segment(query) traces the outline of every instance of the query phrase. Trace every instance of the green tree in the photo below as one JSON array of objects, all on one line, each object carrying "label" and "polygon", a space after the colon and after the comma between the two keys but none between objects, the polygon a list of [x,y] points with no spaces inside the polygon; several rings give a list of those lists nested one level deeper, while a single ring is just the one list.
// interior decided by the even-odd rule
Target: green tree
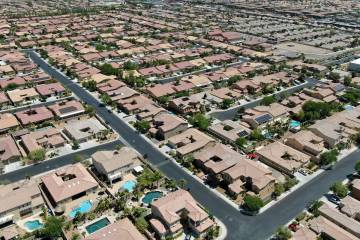
[{"label": "green tree", "polygon": [[247,139],[243,137],[240,137],[236,139],[235,143],[239,148],[243,148],[247,143]]},{"label": "green tree", "polygon": [[196,114],[192,117],[189,120],[190,124],[195,125],[193,126],[197,127],[202,130],[207,130],[210,125],[210,120],[204,115],[199,113],[197,114]]},{"label": "green tree", "polygon": [[140,120],[142,121],[137,121],[134,126],[135,126],[135,127],[139,132],[143,134],[147,133],[150,128],[150,124],[149,122],[145,120]]},{"label": "green tree", "polygon": [[187,183],[188,182],[184,179],[180,179],[178,182],[179,187],[184,189]]},{"label": "green tree", "polygon": [[80,162],[84,160],[84,159],[80,154],[76,154],[74,157],[74,161],[76,162]]},{"label": "green tree", "polygon": [[80,145],[78,141],[77,140],[73,140],[72,145],[72,149],[75,150],[79,149],[80,147]]},{"label": "green tree", "polygon": [[14,90],[19,86],[15,83],[10,83],[7,85],[6,86],[4,89],[4,91],[9,91]]},{"label": "green tree", "polygon": [[32,151],[28,154],[28,158],[34,162],[39,162],[45,160],[46,154],[46,153],[45,149],[41,148],[41,149],[34,150]]},{"label": "green tree", "polygon": [[285,188],[283,183],[277,183],[275,184],[274,195],[278,197],[279,196],[284,192],[285,192]]},{"label": "green tree", "polygon": [[252,140],[259,141],[264,140],[264,137],[260,130],[257,128],[255,129],[251,132],[250,137]]},{"label": "green tree", "polygon": [[43,229],[41,230],[41,234],[46,237],[51,239],[55,239],[62,236],[62,229],[64,225],[65,221],[66,220],[62,217],[49,216],[46,220]]},{"label": "green tree", "polygon": [[337,181],[339,182],[335,182],[330,188],[334,193],[335,194],[340,198],[343,198],[347,196],[349,190],[348,190],[347,186],[343,184],[344,183]]},{"label": "green tree", "polygon": [[256,196],[246,195],[244,198],[244,207],[248,210],[254,212],[258,212],[264,205],[263,201],[258,197]]},{"label": "green tree", "polygon": [[104,104],[108,105],[112,103],[112,101],[111,97],[107,94],[102,94],[100,98],[101,98],[101,100]]},{"label": "green tree", "polygon": [[287,240],[291,238],[292,236],[291,231],[286,227],[279,227],[276,231],[276,236],[278,240]]},{"label": "green tree", "polygon": [[89,115],[90,116],[94,116],[95,114],[95,108],[93,106],[89,105],[85,105],[85,113]]},{"label": "green tree", "polygon": [[346,76],[344,79],[344,85],[346,86],[350,86],[352,82],[352,77],[350,76]]},{"label": "green tree", "polygon": [[107,63],[104,64],[99,67],[99,68],[102,74],[107,75],[113,75],[118,76],[119,74],[119,69],[114,68],[111,64]]},{"label": "green tree", "polygon": [[221,103],[220,105],[221,109],[228,109],[234,102],[234,100],[232,99],[224,99]]},{"label": "green tree", "polygon": [[324,202],[317,200],[313,202],[309,208],[309,211],[316,217],[320,215],[320,213],[318,209],[324,204]]},{"label": "green tree", "polygon": [[96,91],[97,88],[96,83],[94,80],[88,80],[90,81],[86,81],[82,82],[82,86],[86,88],[88,90],[92,92]]},{"label": "green tree", "polygon": [[298,116],[300,120],[305,121],[312,121],[320,119],[323,119],[329,116],[330,116],[332,111],[338,111],[342,110],[342,106],[337,103],[316,102],[312,101],[307,101],[302,107],[303,115],[301,118]]},{"label": "green tree", "polygon": [[123,68],[127,70],[136,70],[138,67],[139,66],[135,63],[131,61],[127,61],[123,64]]},{"label": "green tree", "polygon": [[340,76],[339,73],[333,72],[332,71],[329,75],[329,79],[336,81],[340,80]]},{"label": "green tree", "polygon": [[158,100],[160,104],[167,104],[169,102],[170,98],[169,96],[160,96],[162,97],[158,97],[158,99],[156,100]]},{"label": "green tree", "polygon": [[353,105],[358,105],[358,103],[360,99],[360,90],[356,89],[349,89],[340,97],[347,102],[348,102]]},{"label": "green tree", "polygon": [[337,161],[337,157],[339,153],[337,153],[339,152],[335,149],[328,151],[321,154],[320,157],[320,164],[324,166],[331,164]]},{"label": "green tree", "polygon": [[260,104],[263,105],[268,106],[275,102],[276,102],[276,98],[273,96],[266,96],[261,100]]},{"label": "green tree", "polygon": [[292,177],[286,177],[286,182],[285,180],[284,187],[285,191],[288,191],[289,190],[299,182],[295,177],[291,178]]},{"label": "green tree", "polygon": [[146,230],[148,229],[149,225],[147,221],[142,217],[141,217],[137,219],[136,218],[135,225],[140,232],[145,233]]},{"label": "green tree", "polygon": [[359,174],[360,176],[360,161],[358,161],[355,166],[355,169],[358,175]]}]

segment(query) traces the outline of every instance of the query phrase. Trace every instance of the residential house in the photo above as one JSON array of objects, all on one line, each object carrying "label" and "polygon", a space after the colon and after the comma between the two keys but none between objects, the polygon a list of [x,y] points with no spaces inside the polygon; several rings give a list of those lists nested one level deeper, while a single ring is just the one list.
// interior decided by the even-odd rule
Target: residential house
[{"label": "residential house", "polygon": [[351,190],[351,196],[360,201],[360,179],[355,179],[352,181]]},{"label": "residential house", "polygon": [[21,141],[27,153],[30,153],[37,150],[41,149],[45,149],[56,148],[64,146],[66,142],[64,138],[62,136],[60,132],[60,131],[55,128],[51,127],[52,128],[46,128],[40,129],[34,132],[21,136]]},{"label": "residential house", "polygon": [[81,103],[82,102],[80,102],[76,100],[71,100],[69,101],[64,101],[58,102],[52,105],[49,105],[48,108],[53,112],[55,116],[61,119],[74,116],[79,115],[85,112],[85,109]]},{"label": "residential house", "polygon": [[16,89],[11,91],[7,91],[7,94],[12,103],[18,105],[28,101],[31,101],[39,97],[39,95],[35,88],[29,88],[25,89]]},{"label": "residential house", "polygon": [[350,233],[331,221],[322,216],[319,216],[309,221],[311,231],[312,230],[319,235],[321,234],[329,237],[333,239],[350,240],[358,239],[357,237]]},{"label": "residential house", "polygon": [[312,160],[317,161],[319,160],[320,156],[321,153],[326,149],[325,146],[324,140],[310,131],[303,130],[288,137],[287,137],[285,141],[286,145],[287,145],[304,153],[311,156]]},{"label": "residential house", "polygon": [[359,222],[354,219],[343,214],[337,209],[325,203],[319,209],[320,214],[332,222],[344,229],[348,232],[354,235],[358,238],[360,238],[360,222]]},{"label": "residential house", "polygon": [[5,185],[0,185],[0,224],[4,224],[14,222],[29,216],[33,214],[40,213],[44,204],[44,202],[40,190],[37,179],[32,179],[28,180],[25,180]]},{"label": "residential house", "polygon": [[0,109],[4,106],[6,106],[10,104],[10,101],[7,96],[5,92],[0,92]]},{"label": "residential house", "polygon": [[346,196],[345,198],[341,199],[341,203],[339,204],[339,208],[341,212],[345,214],[349,217],[353,218],[357,220],[360,220],[360,201],[350,196]]},{"label": "residential house", "polygon": [[201,168],[206,172],[210,174],[211,179],[219,182],[224,179],[226,184],[228,184],[227,189],[231,195],[235,196],[248,191],[252,191],[260,197],[265,200],[269,199],[274,190],[275,180],[271,172],[259,164],[248,159],[244,156],[222,144],[218,144],[206,147],[194,154],[194,158],[195,164]]},{"label": "residential house", "polygon": [[37,85],[36,88],[37,92],[44,98],[60,95],[61,93],[65,92],[65,89],[60,83],[56,82],[54,83]]},{"label": "residential house", "polygon": [[204,133],[194,128],[190,128],[179,134],[168,138],[168,145],[173,148],[176,149],[176,152],[179,157],[184,157],[197,151],[198,151],[207,146],[214,144],[214,139],[213,139]]},{"label": "residential house", "polygon": [[53,208],[54,207],[65,204],[86,195],[90,193],[95,193],[99,186],[97,182],[91,175],[87,170],[81,163],[76,163],[78,164],[70,165],[57,169],[57,170],[46,175],[41,178],[42,184],[42,188],[47,198],[50,202]]},{"label": "residential house", "polygon": [[15,142],[11,136],[0,137],[0,166],[3,166],[20,160],[21,156],[21,154]]},{"label": "residential house", "polygon": [[201,93],[193,94],[189,96],[186,96],[173,99],[169,102],[169,107],[177,112],[182,114],[195,113],[200,111],[201,107],[202,107],[206,105],[206,100],[205,100],[207,96],[206,93],[202,92]]},{"label": "residential house", "polygon": [[8,131],[8,130],[17,128],[19,126],[19,122],[18,121],[14,115],[10,113],[2,113],[4,114],[0,114],[0,133]]},{"label": "residential house", "polygon": [[84,240],[113,240],[117,239],[126,240],[144,240],[148,239],[146,238],[142,235],[128,218],[124,218],[122,219],[117,221],[104,227],[89,235],[84,238]]},{"label": "residential house", "polygon": [[100,121],[95,118],[91,118],[84,120],[80,121],[76,120],[70,121],[64,126],[64,133],[72,140],[76,141],[80,143],[85,142],[94,138],[95,138],[100,135],[104,131],[107,129],[105,126],[100,123]]},{"label": "residential house", "polygon": [[[215,223],[210,219],[208,214],[196,201],[191,195],[190,193],[181,189],[174,192],[169,193],[165,196],[155,201],[151,205],[151,210],[153,218],[149,222],[155,231],[160,237],[171,236],[176,236],[182,232],[185,226],[190,228],[194,232],[197,237],[203,237],[208,229],[210,229]],[[182,221],[186,225],[182,226]]]},{"label": "residential house", "polygon": [[111,185],[114,180],[121,179],[122,176],[132,171],[134,167],[138,166],[140,163],[137,153],[132,149],[127,147],[123,147],[119,150],[111,151],[99,151],[93,154],[91,157],[95,168],[98,173],[106,177],[107,181],[109,181]]},{"label": "residential house", "polygon": [[155,136],[160,139],[167,139],[180,133],[184,131],[188,128],[188,123],[184,120],[181,118],[169,113],[159,113],[153,117],[152,123],[153,127],[150,129],[150,133],[151,133]]},{"label": "residential house", "polygon": [[43,106],[39,107],[37,107],[26,110],[20,111],[15,113],[16,116],[19,120],[22,125],[34,124],[43,122],[49,120],[53,118],[53,116],[52,112],[45,107]]},{"label": "residential house", "polygon": [[336,113],[329,117],[321,120],[316,121],[316,123],[310,126],[309,129],[311,131],[316,135],[324,139],[324,140],[329,147],[332,148],[337,144],[341,142],[347,142],[351,136],[357,133],[360,128],[360,106],[350,110],[345,110],[341,112]]},{"label": "residential house", "polygon": [[259,160],[272,167],[284,173],[292,176],[296,171],[310,161],[310,156],[295,149],[283,144],[279,142],[273,142],[256,151],[259,156]]},{"label": "residential house", "polygon": [[237,122],[230,120],[224,120],[209,127],[209,131],[224,141],[228,143],[233,143],[239,138],[247,137],[250,134],[251,130],[247,127],[243,125],[239,122]]},{"label": "residential house", "polygon": [[126,113],[131,114],[139,112],[142,109],[148,105],[152,104],[153,102],[149,99],[141,95],[137,95],[126,99],[121,99],[117,101],[119,108],[126,112]]}]

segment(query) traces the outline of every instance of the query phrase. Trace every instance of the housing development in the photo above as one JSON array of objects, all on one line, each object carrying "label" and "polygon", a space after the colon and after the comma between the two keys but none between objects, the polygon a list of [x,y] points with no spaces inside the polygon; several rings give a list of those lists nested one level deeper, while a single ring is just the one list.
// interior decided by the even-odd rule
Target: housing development
[{"label": "housing development", "polygon": [[258,0],[174,1],[169,0],[149,1],[102,0],[98,1],[0,0],[0,239],[137,240],[264,240],[268,239],[319,240],[360,240],[360,72],[360,2],[355,0],[263,1]]}]

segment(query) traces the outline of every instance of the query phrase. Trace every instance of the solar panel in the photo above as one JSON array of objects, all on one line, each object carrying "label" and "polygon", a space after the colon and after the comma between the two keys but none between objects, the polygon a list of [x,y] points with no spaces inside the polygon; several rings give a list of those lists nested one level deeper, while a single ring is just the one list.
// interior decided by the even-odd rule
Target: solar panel
[{"label": "solar panel", "polygon": [[240,137],[243,137],[248,136],[248,133],[244,130],[241,131],[236,134]]},{"label": "solar panel", "polygon": [[345,88],[346,87],[342,84],[336,84],[334,87],[334,89],[336,92],[343,91]]},{"label": "solar panel", "polygon": [[269,114],[265,114],[263,115],[262,115],[258,117],[255,118],[255,121],[259,123],[257,124],[262,124],[270,121],[271,119],[272,121],[272,116]]},{"label": "solar panel", "polygon": [[64,114],[76,111],[77,109],[77,108],[73,106],[68,106],[70,107],[67,107],[59,109],[59,112],[62,114]]}]

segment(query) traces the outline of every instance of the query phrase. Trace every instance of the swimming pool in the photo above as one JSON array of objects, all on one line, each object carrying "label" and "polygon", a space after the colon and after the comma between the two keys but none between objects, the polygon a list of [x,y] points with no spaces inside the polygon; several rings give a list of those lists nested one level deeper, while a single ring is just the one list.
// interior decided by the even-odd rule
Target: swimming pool
[{"label": "swimming pool", "polygon": [[291,120],[290,124],[290,128],[296,128],[300,127],[301,123],[299,121]]},{"label": "swimming pool", "polygon": [[346,105],[345,104],[344,109],[350,111],[354,109],[355,108],[351,105]]},{"label": "swimming pool", "polygon": [[90,200],[86,200],[88,201],[85,201],[79,204],[79,206],[73,209],[69,214],[70,217],[73,218],[75,217],[78,212],[81,213],[86,213],[90,211],[93,205],[93,204]]},{"label": "swimming pool", "polygon": [[87,232],[89,233],[87,234],[91,234],[105,227],[110,224],[110,220],[109,222],[108,218],[105,218],[101,219],[85,227]]},{"label": "swimming pool", "polygon": [[142,202],[146,204],[150,204],[155,200],[161,198],[163,196],[163,192],[159,191],[154,191],[146,193],[142,200]]},{"label": "swimming pool", "polygon": [[38,220],[34,220],[30,221],[25,222],[25,224],[24,224],[27,229],[31,231],[33,231],[43,227],[43,224]]},{"label": "swimming pool", "polygon": [[131,192],[133,191],[136,185],[136,181],[132,180],[129,180],[125,182],[122,186],[123,189],[128,191]]}]

